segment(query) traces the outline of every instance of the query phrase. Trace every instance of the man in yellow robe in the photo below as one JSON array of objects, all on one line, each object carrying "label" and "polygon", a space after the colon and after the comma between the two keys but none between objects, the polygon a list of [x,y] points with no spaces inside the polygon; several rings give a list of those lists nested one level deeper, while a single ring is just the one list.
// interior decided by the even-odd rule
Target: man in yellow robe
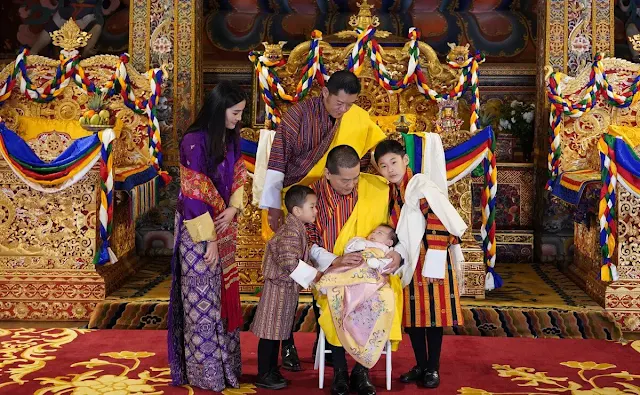
[{"label": "man in yellow robe", "polygon": [[[326,165],[323,177],[311,185],[318,199],[316,207],[318,211],[315,224],[309,227],[310,244],[313,244],[311,251],[311,258],[318,270],[324,272],[331,268],[343,267],[347,265],[357,267],[362,261],[362,256],[359,252],[343,255],[344,249],[348,241],[355,236],[365,237],[379,225],[388,221],[388,199],[389,189],[385,178],[360,172],[360,159],[356,151],[350,146],[341,145],[332,149],[327,156]],[[327,296],[319,295],[318,302],[323,310],[319,322],[325,332],[333,357],[334,377],[330,393],[337,395],[348,394],[350,388],[361,395],[374,395],[376,391],[369,378],[369,370],[362,364],[374,365],[380,355],[350,342],[348,350],[361,363],[357,363],[351,374],[350,381],[347,369],[345,350],[340,343],[339,338],[349,340],[349,336],[341,336],[339,324],[335,325],[335,317],[346,302],[341,303],[339,295],[335,294],[333,299],[327,302]],[[394,335],[393,327],[390,318],[400,309],[396,309],[396,300],[401,299],[401,287],[398,280],[398,286],[393,288],[388,283],[379,290],[380,304],[389,314],[381,314],[376,317],[376,329],[384,328],[383,342]],[[366,278],[355,279],[350,270],[343,270],[331,273],[332,281],[341,288],[368,282]],[[400,255],[396,252],[392,252],[387,256],[393,259],[391,272],[400,265]],[[401,338],[400,321],[398,317],[395,327],[395,341]]]},{"label": "man in yellow robe", "polygon": [[[268,158],[267,173],[263,175],[256,171],[254,185],[264,184],[260,198],[260,208],[268,210],[268,224],[263,224],[263,234],[267,237],[281,225],[283,217],[282,196],[288,187],[299,184],[308,186],[322,177],[328,153],[333,147],[344,144],[353,147],[361,159],[361,167],[368,165],[370,153],[377,143],[385,139],[385,134],[369,116],[367,111],[354,104],[361,89],[359,78],[350,71],[342,70],[333,73],[318,97],[310,98],[294,105],[285,112],[275,133]],[[283,368],[290,370],[301,370],[293,337],[282,344]],[[258,146],[258,157],[262,148]]]}]

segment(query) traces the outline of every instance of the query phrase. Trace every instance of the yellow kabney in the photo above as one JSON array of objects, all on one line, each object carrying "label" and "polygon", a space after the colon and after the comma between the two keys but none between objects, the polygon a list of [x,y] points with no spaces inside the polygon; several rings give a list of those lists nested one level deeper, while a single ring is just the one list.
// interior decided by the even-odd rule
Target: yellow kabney
[{"label": "yellow kabney", "polygon": [[[339,233],[333,252],[337,255],[342,255],[347,242],[355,236],[365,237],[379,225],[388,222],[388,208],[389,190],[386,180],[378,176],[362,173],[358,185],[358,200],[350,217]],[[392,274],[389,278],[389,287],[385,286],[379,290],[384,309],[393,313],[382,315],[375,326],[373,332],[383,328],[388,328],[391,320],[391,330],[389,338],[392,342],[394,352],[402,338],[401,319],[403,304],[403,293],[400,279]],[[316,302],[322,311],[318,321],[325,333],[327,342],[336,346],[343,346],[340,337],[346,342],[345,349],[356,350],[358,355],[353,356],[364,366],[371,365],[366,361],[371,361],[374,365],[379,355],[380,349],[373,349],[368,350],[364,347],[360,347],[348,333],[344,332],[339,337],[335,327],[327,295],[314,291]],[[346,273],[339,277],[331,280],[332,285],[345,286],[361,283],[361,279],[354,279]],[[378,348],[385,346],[383,341],[379,346]]]},{"label": "yellow kabney", "polygon": [[[302,180],[296,184],[308,186],[318,180],[323,176],[328,154],[334,147],[342,145],[348,145],[355,149],[361,157],[374,148],[378,143],[387,137],[382,131],[371,119],[367,111],[355,105],[354,104],[343,116],[339,121],[338,129],[327,151]],[[273,232],[270,228],[268,222],[267,210],[262,210],[262,234],[265,241],[269,240],[273,236]],[[282,194],[283,198],[286,192],[290,187],[283,189]],[[286,210],[283,203],[282,208],[286,213]]]}]

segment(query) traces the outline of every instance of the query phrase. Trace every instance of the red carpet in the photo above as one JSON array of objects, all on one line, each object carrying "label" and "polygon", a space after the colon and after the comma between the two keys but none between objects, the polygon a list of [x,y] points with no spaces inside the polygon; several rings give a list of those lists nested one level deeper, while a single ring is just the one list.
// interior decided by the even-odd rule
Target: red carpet
[{"label": "red carpet", "polygon": [[[441,369],[442,385],[436,390],[419,390],[424,393],[481,395],[502,394],[570,394],[605,393],[640,393],[640,341],[624,344],[600,340],[503,338],[487,337],[445,336]],[[169,386],[166,350],[166,331],[118,330],[93,331],[68,329],[31,330],[0,330],[0,394],[123,394],[205,394],[210,392],[197,389],[177,388]],[[238,390],[225,390],[227,394],[257,393],[290,394],[328,394],[333,370],[327,369],[325,390],[319,390],[317,373],[313,368],[310,356],[314,335],[309,333],[296,333],[296,342],[306,371],[297,373],[282,372],[293,383],[287,390],[275,391],[246,388]],[[408,338],[393,356],[393,387],[391,392],[418,393],[416,386],[399,384],[397,377],[415,363]],[[251,383],[256,373],[256,355],[257,339],[250,333],[241,333],[245,374],[242,382]],[[372,378],[381,395],[385,393],[384,363],[379,363],[372,371]]]}]

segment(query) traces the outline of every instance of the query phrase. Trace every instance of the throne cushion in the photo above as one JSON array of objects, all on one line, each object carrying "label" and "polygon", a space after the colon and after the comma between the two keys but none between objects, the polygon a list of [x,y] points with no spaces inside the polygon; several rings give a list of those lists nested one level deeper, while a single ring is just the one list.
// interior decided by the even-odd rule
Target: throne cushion
[{"label": "throne cushion", "polygon": [[92,133],[84,129],[77,120],[62,120],[24,116],[19,116],[17,120],[17,128],[16,132],[26,141],[32,140],[38,138],[41,134],[45,133],[49,134],[54,133],[60,133],[68,135],[73,140],[91,135]]}]

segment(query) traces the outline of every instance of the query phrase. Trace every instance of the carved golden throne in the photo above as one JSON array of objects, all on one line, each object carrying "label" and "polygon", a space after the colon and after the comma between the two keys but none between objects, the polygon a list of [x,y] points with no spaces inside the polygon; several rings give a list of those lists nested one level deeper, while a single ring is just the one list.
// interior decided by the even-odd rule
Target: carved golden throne
[{"label": "carved golden throne", "polygon": [[[119,94],[106,99],[106,107],[122,124],[120,135],[113,143],[114,171],[116,185],[111,246],[119,261],[112,265],[95,266],[93,262],[99,236],[98,208],[100,204],[100,162],[71,187],[55,193],[43,193],[31,188],[19,179],[5,160],[0,157],[0,297],[0,320],[34,320],[79,321],[88,320],[94,307],[136,270],[136,259],[126,259],[135,252],[135,218],[155,203],[156,176],[118,192],[117,185],[129,175],[153,167],[149,151],[148,116],[135,113],[126,106]],[[87,107],[91,95],[71,81],[59,96],[47,103],[38,103],[29,99],[19,91],[18,83],[0,109],[0,115],[8,128],[16,131],[42,160],[48,162],[59,156],[74,140],[92,134],[80,126],[79,118]],[[81,60],[79,64],[96,86],[105,86],[120,63],[119,57],[102,55]],[[53,78],[60,61],[39,56],[28,56],[27,71],[33,86],[40,87]],[[136,98],[149,97],[151,93],[150,80],[126,64],[127,73]],[[60,30],[68,36],[86,37],[72,21]],[[4,82],[14,69],[13,62],[0,71],[0,78]]]},{"label": "carved golden throne", "polygon": [[[366,62],[359,74],[362,89],[356,104],[367,110],[385,133],[401,141],[400,132],[414,132],[435,131],[434,124],[440,115],[438,104],[429,100],[414,86],[399,93],[385,90],[375,79],[369,62]],[[260,230],[261,222],[259,210],[249,204],[240,222],[239,243],[236,258],[241,269],[241,292],[252,293],[262,285],[263,279],[260,270],[264,244]],[[486,271],[481,248],[475,240],[470,226],[463,239],[463,251],[465,255],[465,296],[472,296],[481,299],[485,297],[485,279]],[[424,42],[420,42],[421,64],[432,87],[451,87],[458,79],[458,74],[439,61],[435,51]],[[276,70],[286,92],[294,92],[309,51],[310,40],[297,46],[289,53],[286,65]],[[356,37],[355,31],[344,31],[321,41],[324,63],[329,75],[335,71],[344,69],[347,57],[355,44],[340,47],[329,44],[332,40],[344,43],[344,39]],[[397,78],[406,75],[408,57],[406,48],[385,45],[384,41],[390,34],[383,31],[376,31],[377,38],[384,50],[383,57],[389,71]],[[465,177],[450,187],[450,199],[468,224],[472,223],[471,177]],[[440,133],[445,149],[467,140],[472,135],[468,132],[470,109],[465,100],[461,100],[455,115],[462,125],[461,130]],[[352,27],[376,25],[376,17],[372,17],[365,1],[360,6],[360,14],[352,19]],[[284,57],[281,44],[265,44],[264,56],[275,62]],[[254,73],[253,89],[254,119],[263,110],[260,106],[260,90],[257,78]],[[453,46],[449,58],[467,59],[468,47]],[[259,137],[259,130],[246,128],[242,131],[245,138],[256,142]],[[278,101],[278,107],[283,114],[292,104],[288,102]],[[321,88],[315,83],[309,95],[319,95]],[[252,188],[249,184],[245,189],[250,195]],[[253,201],[249,194],[248,201]]]},{"label": "carved golden throne", "polygon": [[[598,217],[598,205],[601,185],[600,178],[601,168],[599,151],[597,145],[601,135],[608,132],[609,125],[640,127],[640,104],[636,103],[627,108],[617,108],[607,103],[605,97],[600,96],[592,110],[577,118],[563,116],[560,130],[561,156],[558,174],[588,181],[576,209],[580,219],[574,223],[574,260],[568,267],[568,275],[602,306],[613,315],[624,331],[640,331],[640,249],[638,245],[640,234],[640,200],[618,182],[616,189],[617,224],[616,247],[612,260],[617,267],[619,281],[605,282],[599,280],[603,256],[600,247],[600,225]],[[608,80],[615,92],[621,92],[630,85],[640,71],[640,65],[614,58],[606,58],[601,61]],[[585,88],[590,78],[591,66],[580,72],[575,78],[564,76],[558,87],[564,97],[568,97],[574,103],[581,100],[585,93]],[[554,187],[553,194],[557,196],[562,187]],[[633,151],[640,154],[640,146],[636,146]],[[582,215],[586,211],[589,215]]]}]

